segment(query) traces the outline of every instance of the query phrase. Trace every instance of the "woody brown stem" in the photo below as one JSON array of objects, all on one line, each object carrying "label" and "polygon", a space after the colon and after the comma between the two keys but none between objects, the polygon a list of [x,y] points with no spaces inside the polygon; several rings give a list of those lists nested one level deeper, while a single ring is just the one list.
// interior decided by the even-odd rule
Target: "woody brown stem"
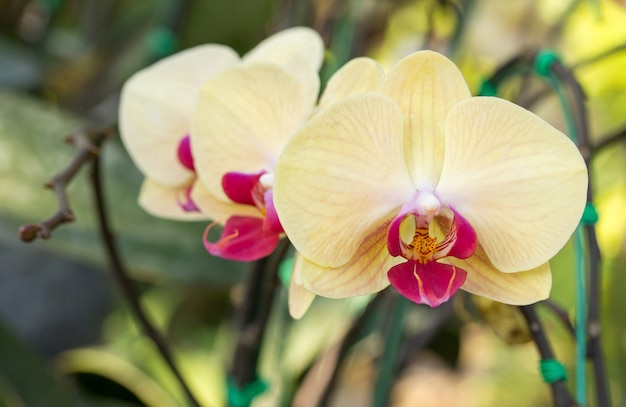
[{"label": "woody brown stem", "polygon": [[50,180],[44,184],[45,187],[53,190],[56,195],[58,207],[57,211],[50,217],[38,223],[25,224],[20,227],[18,233],[21,240],[25,242],[32,242],[37,238],[48,239],[51,235],[52,231],[60,225],[74,221],[75,217],[72,210],[66,190],[67,186],[82,167],[99,155],[100,146],[103,140],[111,136],[112,132],[110,129],[106,129],[93,131],[87,131],[81,129],[70,134],[65,137],[65,142],[73,144],[76,148],[74,156],[68,165]]}]

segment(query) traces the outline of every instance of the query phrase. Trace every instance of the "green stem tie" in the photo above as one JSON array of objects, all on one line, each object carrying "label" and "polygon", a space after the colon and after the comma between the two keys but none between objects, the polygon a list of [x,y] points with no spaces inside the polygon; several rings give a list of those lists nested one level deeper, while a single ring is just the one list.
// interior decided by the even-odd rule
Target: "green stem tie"
[{"label": "green stem tie", "polygon": [[542,377],[546,383],[550,384],[559,381],[567,379],[567,372],[564,366],[558,360],[554,359],[542,359],[540,362],[540,369]]},{"label": "green stem tie", "polygon": [[559,57],[553,52],[549,50],[543,50],[539,51],[535,59],[534,69],[537,74],[543,77],[549,78],[551,74],[551,68],[553,64],[560,61]]},{"label": "green stem tie", "polygon": [[486,80],[482,82],[479,92],[479,96],[496,96],[497,94],[497,88],[491,81],[487,80]]},{"label": "green stem tie", "polygon": [[256,380],[249,383],[242,388],[238,387],[230,377],[227,383],[227,395],[229,406],[236,407],[248,407],[257,396],[265,392],[269,388],[269,384],[263,380],[258,378]]},{"label": "green stem tie", "polygon": [[147,34],[146,41],[147,47],[154,56],[158,58],[162,58],[171,54],[176,50],[176,37],[172,31],[165,27],[159,27],[152,30]]},{"label": "green stem tie", "polygon": [[580,222],[581,224],[590,225],[596,224],[598,220],[599,216],[597,212],[595,207],[591,203],[587,203],[587,204],[583,212],[582,217]]}]

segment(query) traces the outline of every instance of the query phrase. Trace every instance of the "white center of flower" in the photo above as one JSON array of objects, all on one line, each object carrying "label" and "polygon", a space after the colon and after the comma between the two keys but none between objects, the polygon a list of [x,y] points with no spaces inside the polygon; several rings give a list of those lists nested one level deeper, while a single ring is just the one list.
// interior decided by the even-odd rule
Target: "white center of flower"
[{"label": "white center of flower", "polygon": [[416,208],[419,215],[435,216],[438,215],[441,208],[441,204],[437,197],[433,193],[429,192],[420,192],[417,199],[416,204]]},{"label": "white center of flower", "polygon": [[272,173],[265,173],[259,178],[259,182],[266,190],[272,188],[274,183],[274,174]]}]

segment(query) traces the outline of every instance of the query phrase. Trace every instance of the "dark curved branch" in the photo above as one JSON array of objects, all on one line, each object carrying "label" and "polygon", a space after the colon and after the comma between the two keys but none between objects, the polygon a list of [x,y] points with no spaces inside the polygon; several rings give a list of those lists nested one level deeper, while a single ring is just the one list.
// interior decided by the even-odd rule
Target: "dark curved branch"
[{"label": "dark curved branch", "polygon": [[348,353],[351,348],[359,339],[362,335],[366,325],[371,319],[373,315],[380,306],[389,301],[392,294],[389,290],[384,290],[376,295],[368,304],[362,314],[356,318],[348,331],[342,340],[340,346],[335,364],[323,390],[318,406],[322,407],[330,405],[331,399],[335,389],[338,385],[341,363]]},{"label": "dark curved branch", "polygon": [[278,269],[289,249],[291,243],[286,239],[282,239],[274,253],[255,262],[246,283],[246,290],[244,296],[244,301],[238,313],[238,339],[229,373],[235,384],[240,390],[257,380],[257,366],[262,342],[269,318],[275,293],[278,286]]},{"label": "dark curved branch", "polygon": [[609,146],[617,142],[622,141],[626,141],[626,128],[625,128],[611,135],[605,137],[593,147],[592,156],[603,150]]},{"label": "dark curved branch", "polygon": [[109,225],[108,214],[106,209],[103,186],[100,171],[100,157],[96,154],[93,158],[90,176],[100,235],[109,259],[111,272],[123,296],[126,300],[135,319],[141,327],[144,333],[153,343],[171,371],[174,375],[187,398],[189,405],[196,407],[200,406],[186,383],[175,362],[171,351],[165,339],[155,327],[145,312],[140,302],[140,293],[136,285],[131,279],[122,261],[115,244],[115,238]]},{"label": "dark curved branch", "polygon": [[[554,359],[555,357],[537,314],[533,304],[519,307],[529,327],[531,335],[536,345],[542,360]],[[571,395],[567,387],[565,380],[561,379],[550,383],[555,407],[574,407],[579,405]]]},{"label": "dark curved branch", "polygon": [[539,303],[547,308],[555,314],[563,324],[566,328],[570,334],[575,335],[575,328],[566,310],[554,301],[548,299],[543,301]]},{"label": "dark curved branch", "polygon": [[58,210],[50,217],[38,223],[30,224],[25,224],[20,227],[18,233],[21,240],[25,242],[32,242],[37,238],[48,239],[51,235],[52,231],[60,225],[74,221],[75,217],[72,210],[66,190],[67,186],[82,167],[94,159],[99,155],[99,148],[104,139],[112,135],[112,131],[108,129],[94,131],[78,130],[70,134],[65,137],[65,142],[73,144],[76,148],[74,156],[68,165],[50,180],[44,184],[45,187],[53,190],[56,195],[58,206]]}]

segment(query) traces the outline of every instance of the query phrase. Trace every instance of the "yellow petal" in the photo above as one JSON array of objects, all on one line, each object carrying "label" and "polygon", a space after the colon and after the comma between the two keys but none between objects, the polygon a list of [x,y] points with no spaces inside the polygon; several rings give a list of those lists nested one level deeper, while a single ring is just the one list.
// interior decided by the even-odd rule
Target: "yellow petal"
[{"label": "yellow petal", "polygon": [[172,187],[161,184],[149,179],[145,179],[141,188],[138,200],[141,207],[149,213],[155,216],[168,219],[179,220],[201,220],[208,219],[206,214],[198,212],[187,212],[183,211],[177,201],[178,200],[184,201],[185,197],[185,191],[188,185],[184,185],[179,187]]},{"label": "yellow petal", "polygon": [[382,94],[369,93],[351,97],[336,103],[313,118],[291,139],[282,155],[276,170],[274,192],[274,202],[283,227],[296,249],[313,262],[326,267],[338,267],[349,261],[360,246],[364,238],[382,223],[395,215],[400,206],[411,198],[415,192],[403,160],[402,145],[402,117],[399,109],[394,101]]},{"label": "yellow petal", "polygon": [[323,61],[324,45],[320,35],[315,31],[306,27],[294,27],[279,32],[269,37],[260,43],[243,57],[244,63],[262,63],[279,65],[297,77],[300,71],[304,69],[315,72],[319,70]]},{"label": "yellow petal", "polygon": [[320,99],[319,106],[320,109],[326,108],[335,102],[355,94],[369,92],[377,90],[384,77],[384,73],[382,69],[373,59],[363,57],[353,59],[347,63],[330,78],[326,87]]},{"label": "yellow petal", "polygon": [[153,65],[137,73],[126,82],[122,90],[119,114],[119,126],[122,140],[136,164],[146,176],[162,184],[173,186],[182,184],[191,180],[193,173],[184,168],[178,161],[177,154],[178,145],[182,137],[189,133],[191,116],[197,94],[203,82],[214,75],[239,63],[239,56],[230,48],[218,45],[204,45],[180,52]]},{"label": "yellow petal", "polygon": [[261,213],[257,208],[250,205],[246,205],[235,203],[225,198],[221,198],[212,193],[206,188],[202,182],[196,182],[193,187],[191,193],[192,200],[205,216],[217,223],[224,224],[229,217],[236,215],[242,216],[261,217]]},{"label": "yellow petal", "polygon": [[[361,243],[356,253],[345,265],[335,268],[323,267],[303,257],[301,272],[301,276],[304,287],[321,296],[332,298],[344,298],[374,293],[380,291],[389,285],[387,271],[393,266],[405,260],[400,257],[395,258],[390,256],[387,249],[386,237],[388,222],[382,227],[376,230]],[[329,246],[337,243],[328,242]]]},{"label": "yellow petal", "polygon": [[549,297],[552,282],[549,264],[546,262],[531,270],[512,273],[503,273],[496,269],[488,259],[483,249],[479,246],[475,254],[468,259],[462,260],[450,257],[441,260],[441,262],[454,265],[467,271],[467,279],[461,288],[468,292],[500,302],[513,305],[526,305],[540,301]]},{"label": "yellow petal", "polygon": [[446,132],[446,157],[437,193],[443,202],[454,205],[475,229],[480,243],[495,267],[504,272],[514,272],[535,268],[546,262],[561,249],[577,226],[586,202],[587,170],[577,147],[563,134],[532,113],[505,100],[494,98],[473,98],[458,104],[450,113]]},{"label": "yellow petal", "polygon": [[410,55],[396,64],[387,75],[381,86],[380,91],[394,98],[399,104],[404,114],[405,152],[407,165],[418,189],[432,190],[438,181],[443,161],[444,150],[445,120],[450,109],[458,102],[471,96],[469,89],[462,75],[456,66],[444,56],[431,51],[422,51]]},{"label": "yellow petal", "polygon": [[221,186],[222,176],[228,172],[257,172],[261,170],[273,171],[279,155],[287,141],[310,115],[312,104],[304,99],[302,87],[290,74],[280,68],[267,65],[252,64],[235,68],[216,77],[206,83],[199,96],[192,122],[192,150],[198,175],[209,190],[223,201],[228,201]]},{"label": "yellow petal", "polygon": [[314,293],[303,287],[301,276],[301,271],[303,260],[302,256],[296,252],[289,289],[288,301],[289,312],[293,319],[299,319],[306,313],[316,296]]},{"label": "yellow petal", "polygon": [[244,63],[259,63],[276,65],[284,69],[294,76],[302,84],[305,94],[305,98],[309,103],[314,104],[318,97],[320,84],[318,72],[323,61],[324,45],[320,35],[315,31],[306,27],[294,27],[279,32],[269,37],[260,43],[243,57]]}]

